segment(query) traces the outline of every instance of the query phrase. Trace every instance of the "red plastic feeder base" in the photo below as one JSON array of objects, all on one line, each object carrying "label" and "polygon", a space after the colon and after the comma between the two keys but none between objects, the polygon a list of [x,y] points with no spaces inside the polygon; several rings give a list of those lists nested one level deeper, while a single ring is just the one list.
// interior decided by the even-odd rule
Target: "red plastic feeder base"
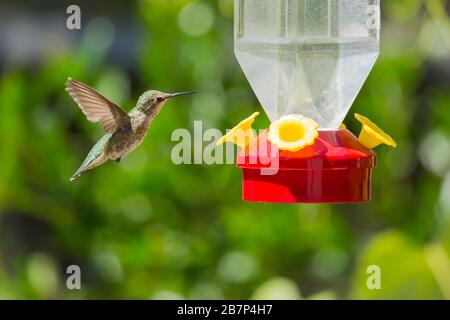
[{"label": "red plastic feeder base", "polygon": [[266,133],[262,134],[249,145],[247,149],[238,154],[238,165],[243,171],[242,195],[244,200],[258,202],[287,203],[344,203],[369,201],[371,197],[371,173],[376,164],[376,156],[374,152],[361,145],[356,137],[349,131],[345,129],[319,131],[319,135],[314,144],[296,152],[280,151],[268,141]]}]

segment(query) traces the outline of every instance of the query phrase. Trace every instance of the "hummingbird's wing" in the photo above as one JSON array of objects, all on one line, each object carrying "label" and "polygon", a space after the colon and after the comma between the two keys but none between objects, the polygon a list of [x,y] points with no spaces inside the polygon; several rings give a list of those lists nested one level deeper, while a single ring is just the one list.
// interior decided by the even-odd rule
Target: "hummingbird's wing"
[{"label": "hummingbird's wing", "polygon": [[130,128],[131,124],[130,117],[118,106],[109,100],[94,89],[87,85],[75,80],[68,78],[66,85],[66,90],[78,105],[89,121],[97,123],[98,121],[107,133],[112,133],[118,128]]}]

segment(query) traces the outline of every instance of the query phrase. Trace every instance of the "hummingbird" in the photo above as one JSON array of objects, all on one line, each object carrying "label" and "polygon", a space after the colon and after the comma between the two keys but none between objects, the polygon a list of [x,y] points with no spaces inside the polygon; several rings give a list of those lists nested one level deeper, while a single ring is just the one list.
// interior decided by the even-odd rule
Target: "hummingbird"
[{"label": "hummingbird", "polygon": [[188,92],[168,93],[152,90],[144,92],[139,98],[135,107],[127,113],[119,106],[108,99],[91,87],[79,81],[73,79],[69,77],[66,83],[66,90],[82,111],[86,116],[89,121],[100,124],[105,132],[103,136],[94,146],[90,151],[81,166],[73,175],[70,179],[71,182],[87,171],[99,166],[109,160],[113,160],[118,162],[140,145],[145,137],[150,126],[168,100],[173,97],[196,93],[194,92]]}]

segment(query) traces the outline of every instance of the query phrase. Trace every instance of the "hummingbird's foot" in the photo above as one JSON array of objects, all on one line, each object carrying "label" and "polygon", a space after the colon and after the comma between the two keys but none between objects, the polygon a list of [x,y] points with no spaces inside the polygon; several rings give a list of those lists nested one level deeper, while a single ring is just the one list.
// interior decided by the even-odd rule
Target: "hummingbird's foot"
[{"label": "hummingbird's foot", "polygon": [[116,158],[116,163],[120,163],[121,159],[122,158],[118,158],[117,160]]}]

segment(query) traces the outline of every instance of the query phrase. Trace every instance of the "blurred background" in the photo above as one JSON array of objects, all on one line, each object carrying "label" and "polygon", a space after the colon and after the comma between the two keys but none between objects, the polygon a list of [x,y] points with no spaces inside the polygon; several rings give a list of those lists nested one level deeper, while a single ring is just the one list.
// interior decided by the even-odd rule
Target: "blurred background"
[{"label": "blurred background", "polygon": [[[408,0],[382,1],[382,46],[380,58],[350,112],[346,124],[355,134],[361,129],[353,118],[354,111],[368,116],[394,137],[400,146],[396,149],[378,148],[379,163],[373,177],[373,201],[365,204],[339,205],[276,205],[241,202],[240,171],[232,165],[174,165],[171,160],[171,132],[177,128],[192,129],[194,120],[203,120],[205,128],[229,128],[253,112],[262,110],[233,55],[233,0],[204,0],[76,1],[81,8],[81,30],[66,29],[66,7],[75,1],[0,1],[0,298],[61,299],[131,298],[148,299],[245,299],[250,298],[325,299],[450,299],[450,1],[432,0]],[[170,102],[153,125],[143,145],[118,164],[110,162],[69,184],[68,179],[78,167],[91,147],[102,135],[101,127],[88,121],[63,89],[68,75],[91,85],[127,110],[133,107],[140,93],[151,88],[169,92],[189,90],[200,91],[198,95]],[[80,265],[82,273],[82,291],[66,289],[66,267],[72,264]],[[381,267],[381,290],[368,290],[366,284],[370,264]],[[269,123],[264,115],[256,121],[256,128],[266,128]]]}]

